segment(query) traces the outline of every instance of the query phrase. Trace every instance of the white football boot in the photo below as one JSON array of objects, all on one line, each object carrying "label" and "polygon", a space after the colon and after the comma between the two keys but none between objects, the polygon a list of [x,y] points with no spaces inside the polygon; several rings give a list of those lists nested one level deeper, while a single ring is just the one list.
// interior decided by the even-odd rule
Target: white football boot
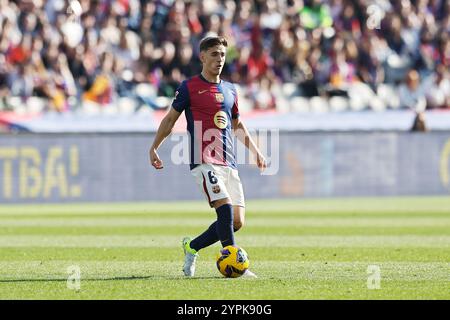
[{"label": "white football boot", "polygon": [[194,249],[190,248],[189,243],[190,245],[191,239],[192,238],[186,237],[182,239],[182,246],[184,251],[185,257],[183,268],[184,275],[187,277],[193,277],[195,273],[195,265],[198,254]]},{"label": "white football boot", "polygon": [[258,278],[257,275],[248,269],[243,273],[244,274],[240,277],[247,278]]}]

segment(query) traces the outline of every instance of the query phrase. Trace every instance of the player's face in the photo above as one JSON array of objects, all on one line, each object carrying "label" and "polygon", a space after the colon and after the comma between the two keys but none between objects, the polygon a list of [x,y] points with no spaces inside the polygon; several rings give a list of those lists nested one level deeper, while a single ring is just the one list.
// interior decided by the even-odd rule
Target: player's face
[{"label": "player's face", "polygon": [[215,76],[220,75],[221,72],[225,63],[226,49],[223,45],[218,45],[208,49],[207,51],[201,51],[200,58],[203,64],[203,69],[208,73]]}]

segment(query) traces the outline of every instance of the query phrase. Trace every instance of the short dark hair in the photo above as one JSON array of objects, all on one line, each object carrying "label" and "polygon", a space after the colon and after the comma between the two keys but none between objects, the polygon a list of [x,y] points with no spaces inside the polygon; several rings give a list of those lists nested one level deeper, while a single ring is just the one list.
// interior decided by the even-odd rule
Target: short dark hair
[{"label": "short dark hair", "polygon": [[224,37],[218,36],[210,36],[212,37],[207,37],[201,40],[200,45],[200,51],[207,51],[208,49],[217,45],[222,45],[226,47],[227,47],[227,41]]}]

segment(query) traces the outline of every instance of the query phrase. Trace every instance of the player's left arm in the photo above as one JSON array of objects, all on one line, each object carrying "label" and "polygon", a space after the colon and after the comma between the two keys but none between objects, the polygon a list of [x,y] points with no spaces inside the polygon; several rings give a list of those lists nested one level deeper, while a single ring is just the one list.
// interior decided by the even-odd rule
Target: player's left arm
[{"label": "player's left arm", "polygon": [[232,119],[232,124],[234,132],[238,138],[254,155],[256,158],[256,162],[258,167],[262,172],[267,166],[266,159],[252,138],[247,128],[243,122],[242,122],[239,117]]}]

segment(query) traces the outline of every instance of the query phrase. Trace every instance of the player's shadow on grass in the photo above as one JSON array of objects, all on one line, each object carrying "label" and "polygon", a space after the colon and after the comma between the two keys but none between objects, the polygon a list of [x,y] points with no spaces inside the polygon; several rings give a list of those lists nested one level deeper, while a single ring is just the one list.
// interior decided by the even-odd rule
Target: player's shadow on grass
[{"label": "player's shadow on grass", "polygon": [[[101,277],[95,278],[96,277],[84,278],[83,277],[79,280],[84,281],[117,281],[138,280],[151,280],[149,279],[156,280],[198,280],[217,279],[221,279],[221,277],[210,276],[190,278],[186,278],[183,276],[162,276],[150,275],[148,276],[127,276],[119,277],[99,278]],[[61,278],[45,279],[42,278],[38,279],[0,279],[0,283],[33,282],[67,282],[68,278]]]}]

